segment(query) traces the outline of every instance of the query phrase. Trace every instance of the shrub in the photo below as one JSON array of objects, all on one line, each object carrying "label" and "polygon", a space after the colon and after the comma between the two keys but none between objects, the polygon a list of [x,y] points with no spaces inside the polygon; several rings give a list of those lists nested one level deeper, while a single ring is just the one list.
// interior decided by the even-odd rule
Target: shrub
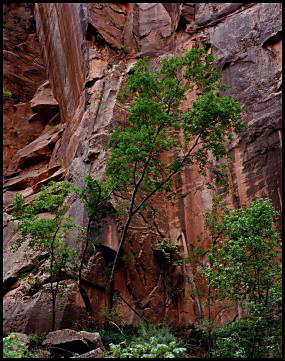
[{"label": "shrub", "polygon": [[176,264],[177,262],[180,258],[178,251],[178,246],[170,242],[169,242],[167,238],[164,239],[158,243],[154,249],[154,253],[157,257],[160,260],[168,264]]},{"label": "shrub", "polygon": [[241,318],[213,331],[215,344],[213,353],[214,357],[245,357],[249,358],[275,356],[280,353],[281,323],[281,246],[279,235],[274,224],[275,218],[278,214],[273,207],[271,200],[258,198],[254,201],[239,209],[225,210],[222,216],[222,220],[210,231],[219,233],[208,254],[209,264],[201,268],[202,273],[207,277],[211,295],[209,300],[231,300],[232,305],[239,306],[241,311],[239,315]]},{"label": "shrub", "polygon": [[[255,342],[254,357],[256,358],[281,357],[282,353],[281,330],[281,321],[278,320],[267,323],[263,317],[252,317],[250,318],[244,319],[229,323],[221,327],[217,328],[213,334],[215,341],[215,345],[212,356],[218,358],[250,358],[252,355],[253,340]],[[252,339],[252,334],[255,333],[255,340]]]},{"label": "shrub", "polygon": [[168,326],[161,326],[150,324],[146,324],[142,323],[137,326],[137,335],[135,338],[136,342],[138,340],[143,342],[144,340],[145,342],[149,341],[149,338],[153,336],[154,337],[161,343],[168,343],[172,341],[177,341],[175,336],[174,336]]},{"label": "shrub", "polygon": [[178,357],[183,352],[187,350],[182,347],[178,347],[177,342],[172,340],[169,344],[163,343],[159,343],[158,337],[152,336],[149,340],[141,343],[137,343],[133,342],[128,346],[126,346],[126,342],[122,342],[116,345],[110,344],[112,354],[111,358],[174,358]]},{"label": "shrub", "polygon": [[168,327],[160,327],[153,325],[140,324],[137,329],[137,335],[129,338],[131,340],[125,340],[117,344],[110,343],[110,358],[161,358],[174,358],[179,356],[183,352],[187,350],[183,347],[180,347],[179,343],[175,337],[170,331]]},{"label": "shrub", "polygon": [[15,333],[10,333],[8,336],[3,338],[3,358],[25,358],[29,356],[27,354],[28,350],[28,346],[19,339],[16,337]]},{"label": "shrub", "polygon": [[36,347],[40,347],[42,344],[42,343],[45,339],[47,335],[47,334],[45,331],[44,333],[32,334],[28,335],[29,339],[34,343]]}]

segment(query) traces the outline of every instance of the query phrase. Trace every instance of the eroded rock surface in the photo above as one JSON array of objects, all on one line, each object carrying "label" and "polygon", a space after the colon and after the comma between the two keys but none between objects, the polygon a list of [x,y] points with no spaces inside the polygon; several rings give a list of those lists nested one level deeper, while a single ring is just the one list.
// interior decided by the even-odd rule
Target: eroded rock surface
[{"label": "eroded rock surface", "polygon": [[[279,58],[281,51],[281,39],[275,36],[281,31],[280,14],[281,4],[261,4],[257,7],[253,6],[208,29],[214,55],[223,74],[222,81],[231,87],[226,93],[232,95],[245,107],[247,113],[245,119],[249,129],[240,136],[238,146],[232,143],[234,159],[232,171],[241,176],[233,176],[238,192],[238,197],[241,204],[251,201],[257,194],[270,197],[277,208],[281,209],[281,116],[281,70]],[[266,47],[266,43],[270,43],[271,38],[271,48]]]},{"label": "eroded rock surface", "polygon": [[[214,55],[224,83],[230,86],[226,93],[235,97],[245,108],[244,120],[249,127],[228,146],[234,160],[231,165],[231,184],[236,193],[226,198],[230,206],[240,206],[261,195],[270,197],[278,210],[281,206],[281,4],[268,4],[124,3],[119,4],[91,3],[39,3],[34,6],[27,4],[4,4],[4,88],[13,92],[12,98],[4,97],[4,190],[5,223],[4,264],[7,286],[4,301],[5,314],[4,323],[6,329],[28,332],[47,330],[50,326],[50,310],[44,300],[44,288],[32,295],[25,294],[24,287],[26,279],[18,280],[24,257],[24,249],[13,255],[10,250],[11,243],[15,242],[14,226],[9,217],[10,203],[18,190],[25,196],[27,202],[31,201],[42,185],[53,179],[58,180],[66,178],[82,187],[84,175],[90,174],[97,179],[103,179],[107,156],[106,149],[110,133],[119,124],[124,123],[127,113],[116,101],[117,94],[131,67],[139,57],[146,55],[156,64],[160,55],[173,54],[192,47],[202,40]],[[206,296],[206,286],[197,274],[195,265],[163,267],[156,259],[153,250],[159,238],[155,228],[149,228],[138,217],[134,222],[124,249],[124,257],[117,270],[115,285],[122,295],[115,306],[125,323],[136,323],[141,319],[127,304],[149,321],[184,325],[195,324],[203,314],[203,301]],[[176,190],[177,198],[174,203],[166,202],[158,196],[152,201],[160,209],[157,225],[160,231],[169,236],[172,242],[178,245],[182,256],[189,257],[199,235],[205,236],[203,216],[206,209],[211,207],[213,194],[206,186],[207,179],[201,177],[193,166],[184,170]],[[101,248],[88,248],[89,262],[84,275],[84,287],[90,302],[92,315],[99,323],[104,320],[102,312],[106,305],[105,290],[108,267],[118,245],[119,224],[111,217],[102,223]],[[76,285],[70,280],[71,297],[62,301],[64,312],[59,311],[57,328],[72,327],[81,322],[85,310],[83,301]],[[87,225],[87,216],[80,201],[72,198],[69,213],[79,225]],[[223,312],[223,305],[216,305],[212,311],[219,323],[235,316],[235,310]],[[114,198],[111,207],[119,207],[118,200]],[[75,245],[74,236],[70,236],[68,242]],[[189,94],[189,102],[196,94]],[[205,250],[209,242],[205,239]]]},{"label": "eroded rock surface", "polygon": [[[6,332],[11,332],[11,330],[17,330],[26,333],[47,332],[51,330],[52,311],[51,296],[50,291],[48,291],[48,285],[46,284],[37,292],[31,295],[27,294],[26,290],[16,288],[5,295],[3,302],[4,322],[3,327]],[[86,315],[84,304],[79,292],[78,285],[69,280],[64,288],[64,295],[58,297],[56,306],[57,310],[56,323],[56,329],[74,327],[75,320],[85,319]],[[73,318],[71,320],[71,314]]]},{"label": "eroded rock surface", "polygon": [[102,349],[98,348],[95,349],[90,351],[86,353],[80,355],[80,358],[101,358],[103,356],[103,352]]},{"label": "eroded rock surface", "polygon": [[[91,356],[95,354],[97,355],[100,354],[99,350],[105,350],[99,333],[94,333],[83,331],[77,332],[71,329],[62,329],[55,331],[49,332],[42,344],[42,346],[49,348],[52,352],[56,354],[64,352],[68,354],[72,353],[87,354],[87,350],[90,358],[95,356]],[[90,352],[92,353],[90,357]]]}]

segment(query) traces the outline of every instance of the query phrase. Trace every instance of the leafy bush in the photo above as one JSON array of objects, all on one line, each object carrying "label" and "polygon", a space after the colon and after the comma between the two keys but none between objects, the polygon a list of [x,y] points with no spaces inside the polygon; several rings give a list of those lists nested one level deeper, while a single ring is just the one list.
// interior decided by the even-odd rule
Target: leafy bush
[{"label": "leafy bush", "polygon": [[174,358],[179,356],[183,352],[187,350],[183,347],[180,347],[179,343],[175,337],[167,327],[160,327],[152,325],[145,326],[144,324],[138,326],[137,330],[138,334],[130,338],[130,340],[125,340],[117,344],[110,343],[110,358],[160,358]]},{"label": "leafy bush", "polygon": [[170,358],[174,358],[178,357],[183,352],[187,350],[182,347],[178,347],[177,342],[173,341],[168,344],[164,343],[159,343],[158,337],[152,336],[149,340],[142,343],[137,343],[133,342],[128,346],[126,346],[126,342],[122,342],[116,345],[110,344],[112,354],[112,358]]},{"label": "leafy bush", "polygon": [[36,346],[37,347],[41,346],[43,341],[44,341],[47,335],[47,333],[45,332],[43,333],[32,334],[28,335],[28,336],[31,341],[33,341],[33,342]]},{"label": "leafy bush", "polygon": [[168,264],[176,264],[177,262],[180,258],[178,251],[178,246],[170,242],[169,242],[167,238],[165,238],[165,239],[159,242],[154,249],[154,253],[158,258],[159,259]]},{"label": "leafy bush", "polygon": [[240,209],[229,210],[224,209],[221,222],[210,228],[212,234],[218,234],[208,254],[209,264],[200,269],[207,278],[211,293],[211,300],[230,300],[234,306],[240,305],[242,318],[215,330],[214,335],[215,343],[213,353],[214,357],[272,357],[280,354],[281,324],[281,248],[280,237],[274,225],[274,219],[278,214],[273,207],[271,200],[259,198]]},{"label": "leafy bush", "polygon": [[174,336],[168,326],[159,326],[151,324],[147,324],[147,325],[142,323],[137,326],[137,336],[135,337],[135,341],[141,341],[141,342],[145,341],[145,342],[149,341],[149,338],[153,336],[154,337],[161,343],[169,343],[173,341],[177,341],[175,336]]},{"label": "leafy bush", "polygon": [[280,246],[279,235],[274,226],[274,218],[278,215],[269,199],[258,198],[245,207],[225,212],[222,221],[219,225],[221,236],[219,240],[213,245],[208,255],[211,266],[202,270],[209,280],[209,285],[216,290],[216,297],[220,299],[229,298],[240,301],[251,300],[254,304],[263,303],[266,307],[269,306],[268,301],[272,291],[279,282],[281,274],[280,262],[277,260],[280,255]]},{"label": "leafy bush", "polygon": [[3,358],[27,358],[28,346],[19,339],[16,337],[15,333],[10,333],[8,336],[3,338]]},{"label": "leafy bush", "polygon": [[[281,331],[281,320],[268,323],[263,317],[252,317],[250,318],[244,319],[229,323],[216,329],[214,333],[215,345],[212,356],[218,358],[250,358],[253,356],[256,358],[281,357],[282,352]],[[254,352],[252,352],[253,342],[254,344]],[[255,336],[253,340],[252,336],[253,332]]]}]

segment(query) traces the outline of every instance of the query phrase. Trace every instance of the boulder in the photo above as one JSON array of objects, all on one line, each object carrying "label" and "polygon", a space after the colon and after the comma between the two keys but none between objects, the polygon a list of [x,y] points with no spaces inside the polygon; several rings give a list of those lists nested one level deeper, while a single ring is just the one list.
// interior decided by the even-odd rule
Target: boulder
[{"label": "boulder", "polygon": [[[39,291],[31,295],[26,294],[20,287],[13,289],[6,293],[3,302],[3,327],[7,333],[14,331],[28,333],[41,333],[51,331],[52,310],[50,289],[50,284],[44,284]],[[65,283],[63,295],[57,298],[56,307],[56,329],[75,328],[77,324],[86,318],[85,307],[79,291],[78,284],[71,280],[66,280]],[[86,346],[80,353],[89,351],[94,347],[89,345],[86,340]],[[60,282],[60,287],[63,287],[63,282]],[[42,281],[40,274],[38,279]],[[26,284],[23,280],[23,287]]]},{"label": "boulder", "polygon": [[103,353],[102,349],[98,348],[94,350],[91,350],[91,351],[80,355],[80,358],[102,358],[100,357],[104,354]]},{"label": "boulder", "polygon": [[103,350],[104,350],[104,346],[100,335],[98,332],[94,332],[80,331],[81,332],[77,332],[82,336],[83,336],[86,341],[94,348],[100,348]]},{"label": "boulder", "polygon": [[[77,332],[77,331],[69,329],[63,329],[48,333],[47,338],[43,341],[42,346],[49,348],[52,352],[56,353],[69,354],[74,353],[83,354],[93,350],[95,351],[94,348],[99,349],[104,349],[104,347],[99,333],[92,333],[84,331]],[[99,354],[98,350],[96,354]]]}]

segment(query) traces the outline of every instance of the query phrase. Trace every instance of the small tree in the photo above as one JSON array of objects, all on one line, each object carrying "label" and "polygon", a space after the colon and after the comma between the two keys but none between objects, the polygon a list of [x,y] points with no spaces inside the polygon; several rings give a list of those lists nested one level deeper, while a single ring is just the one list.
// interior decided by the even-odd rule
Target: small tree
[{"label": "small tree", "polygon": [[[201,47],[192,49],[184,54],[164,58],[160,60],[160,66],[152,68],[146,59],[140,59],[132,69],[124,90],[120,98],[122,102],[130,101],[131,105],[128,110],[128,123],[123,127],[119,127],[113,132],[110,142],[110,155],[107,163],[106,174],[106,186],[114,190],[113,194],[123,199],[125,203],[125,213],[126,217],[119,243],[119,247],[113,264],[108,287],[110,297],[108,306],[112,308],[112,294],[115,268],[120,254],[128,233],[129,227],[135,215],[149,204],[149,199],[159,192],[171,192],[174,176],[180,173],[186,165],[197,164],[204,175],[209,151],[216,160],[226,155],[224,140],[231,138],[233,131],[239,132],[242,128],[240,117],[242,110],[240,106],[232,97],[219,95],[222,86],[218,83],[219,75],[213,64],[214,58]],[[180,107],[185,100],[188,92],[198,87],[201,93],[195,100],[187,104],[185,109],[181,111]],[[169,163],[162,160],[161,153],[171,152],[172,159]]]},{"label": "small tree", "polygon": [[[59,291],[59,282],[66,277],[66,273],[72,272],[76,271],[75,255],[76,251],[65,244],[65,239],[67,234],[75,225],[70,218],[65,216],[68,207],[64,203],[66,196],[75,189],[68,181],[56,182],[51,181],[48,186],[44,186],[38,194],[34,201],[27,205],[24,204],[24,196],[19,193],[17,193],[13,203],[12,215],[19,223],[16,229],[20,236],[12,250],[17,250],[23,242],[27,241],[27,252],[33,253],[39,251],[48,253],[49,265],[49,278],[50,290],[52,298],[52,330],[55,330],[56,312],[56,302]],[[49,216],[44,218],[38,216],[42,212],[50,212]]]},{"label": "small tree", "polygon": [[84,265],[86,261],[86,254],[90,243],[97,245],[98,241],[98,237],[100,232],[100,223],[102,219],[112,212],[111,211],[107,204],[110,196],[110,193],[104,188],[104,184],[102,184],[98,181],[90,176],[86,176],[84,179],[84,185],[82,189],[78,190],[79,196],[87,212],[88,217],[88,221],[87,226],[85,232],[83,247],[79,268],[79,285],[81,294],[86,306],[88,312],[90,309],[90,302],[88,297],[84,289],[83,284],[83,278],[82,276]]},{"label": "small tree", "polygon": [[242,208],[224,212],[221,222],[216,224],[214,231],[217,236],[208,254],[210,265],[201,269],[202,273],[208,278],[209,286],[213,291],[211,296],[212,300],[229,300],[242,307],[243,313],[241,319],[224,326],[216,331],[216,349],[213,354],[218,357],[264,357],[271,353],[270,347],[278,349],[278,339],[281,335],[280,324],[281,290],[281,267],[280,260],[281,252],[278,233],[274,227],[274,219],[277,215],[270,200],[259,198]]}]

